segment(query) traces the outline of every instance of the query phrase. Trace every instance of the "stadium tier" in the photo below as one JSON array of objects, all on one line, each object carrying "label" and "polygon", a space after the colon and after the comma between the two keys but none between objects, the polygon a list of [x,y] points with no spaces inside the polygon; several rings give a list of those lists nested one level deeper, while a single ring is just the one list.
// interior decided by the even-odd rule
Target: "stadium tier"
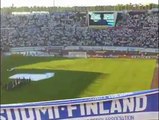
[{"label": "stadium tier", "polygon": [[[1,42],[3,49],[14,47],[21,47],[44,46],[100,46],[114,46],[135,47],[154,48],[158,48],[157,38],[158,36],[158,17],[159,13],[155,11],[132,11],[128,12],[117,12],[115,21],[114,27],[110,27],[106,29],[96,29],[88,26],[87,13],[73,12],[56,12],[52,13],[34,14],[23,14],[19,15],[11,14],[1,14],[1,25],[2,29],[1,33],[2,35],[1,39],[2,43]],[[109,17],[111,16],[106,16]]]}]

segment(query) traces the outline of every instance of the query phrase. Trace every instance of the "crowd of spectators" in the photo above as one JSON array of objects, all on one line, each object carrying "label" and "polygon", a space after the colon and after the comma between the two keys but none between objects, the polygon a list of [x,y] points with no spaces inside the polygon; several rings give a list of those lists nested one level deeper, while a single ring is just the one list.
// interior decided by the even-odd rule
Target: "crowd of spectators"
[{"label": "crowd of spectators", "polygon": [[87,19],[87,13],[70,12],[42,14],[22,15],[1,14],[1,35],[2,47],[6,48],[9,47],[20,47],[43,46],[81,46],[79,45],[86,46],[118,46],[137,47],[154,48],[158,48],[158,18],[159,12],[147,12],[149,11],[139,12],[141,11],[136,12],[120,13],[120,19],[117,19],[116,26],[106,29],[96,29],[88,26]]}]

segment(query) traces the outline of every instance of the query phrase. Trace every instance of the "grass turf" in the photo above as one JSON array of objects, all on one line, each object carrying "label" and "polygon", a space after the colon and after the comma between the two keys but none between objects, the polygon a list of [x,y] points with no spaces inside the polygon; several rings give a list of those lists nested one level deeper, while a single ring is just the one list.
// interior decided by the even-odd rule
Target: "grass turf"
[{"label": "grass turf", "polygon": [[[115,58],[111,59],[103,58],[76,59],[61,58],[45,57],[31,57],[13,56],[8,57],[3,57],[2,60],[2,85],[10,81],[8,78],[10,76],[19,73],[37,73],[54,72],[56,77],[49,79],[36,82],[32,82],[29,84],[15,89],[11,91],[7,91],[2,88],[1,95],[1,101],[4,105],[4,103],[11,103],[28,102],[50,100],[65,99],[81,97],[95,96],[111,94],[116,93],[128,92],[142,90],[150,89],[154,70],[156,64],[156,60],[134,59],[119,59]],[[9,72],[6,70],[15,67],[16,67],[16,70]]]}]

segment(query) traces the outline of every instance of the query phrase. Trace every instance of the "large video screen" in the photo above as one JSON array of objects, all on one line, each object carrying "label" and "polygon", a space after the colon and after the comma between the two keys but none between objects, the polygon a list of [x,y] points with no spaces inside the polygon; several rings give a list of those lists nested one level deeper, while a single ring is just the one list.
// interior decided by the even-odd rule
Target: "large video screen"
[{"label": "large video screen", "polygon": [[88,13],[89,17],[88,16],[89,20],[89,26],[103,26],[110,27],[114,27],[116,22],[116,14],[113,12],[90,12]]}]

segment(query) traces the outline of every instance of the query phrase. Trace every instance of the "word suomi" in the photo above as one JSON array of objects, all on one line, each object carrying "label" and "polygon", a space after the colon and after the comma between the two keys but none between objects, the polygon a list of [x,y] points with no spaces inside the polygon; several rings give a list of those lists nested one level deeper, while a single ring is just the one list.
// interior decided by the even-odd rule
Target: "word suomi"
[{"label": "word suomi", "polygon": [[91,103],[84,103],[73,105],[55,106],[44,107],[40,107],[34,108],[34,106],[31,108],[27,108],[5,109],[1,109],[1,111],[0,116],[1,120],[34,120],[53,119],[51,120],[59,119],[74,118],[78,118],[83,117],[81,118],[87,117],[101,115],[107,115],[123,113],[130,113],[144,111],[147,107],[147,97],[145,96],[140,96],[142,97],[123,98],[123,99],[108,101],[99,102]]}]

